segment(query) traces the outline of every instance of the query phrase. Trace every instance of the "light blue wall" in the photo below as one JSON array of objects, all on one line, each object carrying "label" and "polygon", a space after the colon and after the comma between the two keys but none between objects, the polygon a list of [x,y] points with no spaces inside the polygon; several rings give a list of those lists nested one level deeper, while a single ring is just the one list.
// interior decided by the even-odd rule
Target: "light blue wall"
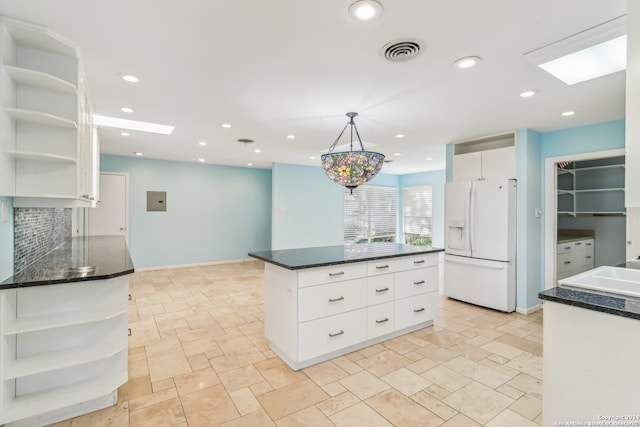
[{"label": "light blue wall", "polygon": [[542,149],[541,154],[543,159],[565,155],[585,153],[624,148],[625,144],[625,123],[624,119],[565,129],[552,132],[542,133]]},{"label": "light blue wall", "polygon": [[344,209],[343,194],[344,187],[339,186],[328,179],[321,167],[306,166],[278,163],[274,163],[272,177],[272,186],[273,190],[272,203],[273,208],[271,233],[272,249],[277,250],[294,248],[339,245],[343,243],[343,213]]},{"label": "light blue wall", "polygon": [[[444,185],[446,181],[446,171],[444,170],[426,172],[409,174],[399,176],[399,188],[400,186],[399,197],[400,201],[399,206],[400,211],[399,216],[402,223],[402,214],[403,198],[402,200],[403,189],[407,187],[423,186],[430,185],[432,188],[432,246],[437,247],[444,248]],[[403,224],[398,229],[402,235]]]},{"label": "light blue wall", "polygon": [[4,200],[9,203],[9,219],[5,222],[0,221],[0,282],[5,279],[13,275],[14,249],[14,231],[12,198],[0,197],[0,201]]},{"label": "light blue wall", "polygon": [[[139,268],[204,263],[248,258],[247,253],[251,251],[266,250],[271,247],[270,233],[271,217],[271,170],[198,164],[159,160],[102,155],[100,162],[101,170],[111,172],[125,172],[129,174],[129,247],[135,266]],[[167,191],[167,212],[146,212],[146,195],[146,191]]]},{"label": "light blue wall", "polygon": [[517,234],[516,273],[517,277],[516,306],[521,309],[528,309],[540,304],[537,294],[544,289],[543,279],[543,249],[542,238],[544,225],[543,218],[535,216],[535,209],[542,207],[542,195],[541,188],[543,172],[543,163],[541,157],[541,134],[528,129],[516,131],[516,167],[517,189]]}]

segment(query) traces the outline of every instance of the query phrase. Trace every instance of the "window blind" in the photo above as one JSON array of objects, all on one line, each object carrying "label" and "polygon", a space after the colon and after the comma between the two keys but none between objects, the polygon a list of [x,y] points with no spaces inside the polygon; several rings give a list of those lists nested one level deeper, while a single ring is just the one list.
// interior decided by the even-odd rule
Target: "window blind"
[{"label": "window blind", "polygon": [[432,186],[422,186],[420,187],[408,187],[403,190],[403,207],[404,225],[405,243],[419,245],[431,245],[432,231]]},{"label": "window blind", "polygon": [[354,190],[352,195],[346,188],[344,195],[344,243],[358,243],[382,241],[389,242],[395,242],[396,226],[397,192],[395,187],[371,186],[360,186]]}]

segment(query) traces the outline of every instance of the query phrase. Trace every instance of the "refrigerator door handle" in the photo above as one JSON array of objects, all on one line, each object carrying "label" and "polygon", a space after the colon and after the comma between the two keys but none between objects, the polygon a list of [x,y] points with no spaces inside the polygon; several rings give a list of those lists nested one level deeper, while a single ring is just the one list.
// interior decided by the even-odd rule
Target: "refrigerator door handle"
[{"label": "refrigerator door handle", "polygon": [[468,214],[467,222],[469,225],[468,235],[469,237],[469,248],[473,257],[473,252],[474,246],[473,241],[473,237],[475,233],[475,226],[474,222],[475,210],[475,187],[472,182],[470,193],[469,209],[467,209],[467,216]]},{"label": "refrigerator door handle", "polygon": [[456,263],[468,265],[473,265],[491,269],[503,270],[506,266],[507,263],[502,263],[503,265],[491,264],[487,264],[479,263],[477,259],[472,261],[470,260],[468,261],[460,259],[447,258],[444,262],[452,263]]}]

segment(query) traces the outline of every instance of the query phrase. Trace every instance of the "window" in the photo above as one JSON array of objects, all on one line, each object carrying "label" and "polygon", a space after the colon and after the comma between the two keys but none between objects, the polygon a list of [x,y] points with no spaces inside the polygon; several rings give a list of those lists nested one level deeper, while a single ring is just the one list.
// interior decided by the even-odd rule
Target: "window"
[{"label": "window", "polygon": [[396,187],[370,186],[360,186],[354,190],[352,195],[347,188],[344,194],[344,243],[395,242],[396,229],[397,194]]},{"label": "window", "polygon": [[431,246],[432,242],[432,186],[422,186],[420,187],[410,187],[403,190],[404,205],[403,209],[404,215],[404,229],[405,243],[418,246]]}]

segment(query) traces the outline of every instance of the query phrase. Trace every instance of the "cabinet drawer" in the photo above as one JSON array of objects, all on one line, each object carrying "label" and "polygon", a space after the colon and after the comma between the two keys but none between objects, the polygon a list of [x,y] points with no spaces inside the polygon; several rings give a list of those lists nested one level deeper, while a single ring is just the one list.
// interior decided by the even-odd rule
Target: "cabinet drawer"
[{"label": "cabinet drawer", "polygon": [[367,273],[367,265],[364,263],[354,263],[350,264],[343,264],[332,266],[307,269],[298,272],[298,286],[303,287],[327,283],[339,282],[359,278],[366,277]]},{"label": "cabinet drawer", "polygon": [[389,274],[399,270],[399,259],[380,259],[382,260],[370,261],[367,262],[367,276],[374,276],[384,274]]},{"label": "cabinet drawer", "polygon": [[569,242],[565,243],[558,243],[556,252],[558,255],[561,254],[573,251],[574,247],[573,242]]},{"label": "cabinet drawer", "polygon": [[298,327],[299,345],[298,350],[298,360],[306,360],[347,347],[366,340],[366,310],[365,308],[336,315],[299,324]]},{"label": "cabinet drawer", "polygon": [[367,291],[366,302],[368,306],[393,301],[394,297],[394,274],[386,274],[367,278]]},{"label": "cabinet drawer", "polygon": [[393,302],[388,302],[388,303],[367,307],[367,339],[371,339],[390,333],[394,331],[394,306]]},{"label": "cabinet drawer", "polygon": [[394,284],[395,288],[395,298],[398,299],[433,291],[438,289],[438,267],[429,267],[420,269],[401,272],[395,274]]},{"label": "cabinet drawer", "polygon": [[426,254],[415,256],[400,257],[397,261],[398,263],[397,267],[397,271],[401,271],[414,269],[418,269],[428,267],[433,267],[438,265],[438,253],[432,253],[430,254]]},{"label": "cabinet drawer", "polygon": [[395,327],[397,331],[420,323],[429,321],[434,319],[437,309],[437,304],[438,292],[429,292],[431,293],[422,294],[415,296],[394,301]]},{"label": "cabinet drawer", "polygon": [[557,263],[556,270],[557,274],[566,272],[575,269],[577,266],[574,260],[574,254],[571,252],[567,252],[558,254],[557,259]]},{"label": "cabinet drawer", "polygon": [[593,247],[594,240],[592,239],[583,239],[585,240],[581,240],[573,242],[574,248],[574,250],[588,249]]},{"label": "cabinet drawer", "polygon": [[299,300],[298,313],[298,321],[302,322],[332,315],[364,307],[366,306],[366,298],[367,280],[363,278],[353,280],[321,285],[306,287],[299,290],[298,295]]}]

